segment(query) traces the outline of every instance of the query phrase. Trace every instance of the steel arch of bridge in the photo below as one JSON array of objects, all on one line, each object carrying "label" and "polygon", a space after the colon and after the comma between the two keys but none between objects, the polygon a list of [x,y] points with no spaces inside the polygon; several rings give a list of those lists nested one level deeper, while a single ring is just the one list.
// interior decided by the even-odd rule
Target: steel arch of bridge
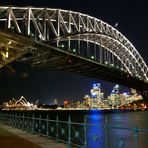
[{"label": "steel arch of bridge", "polygon": [[[87,42],[87,49],[90,42],[94,47],[96,51],[96,45],[99,52],[95,51],[91,57],[92,62],[94,61],[100,63],[98,64],[103,64],[110,65],[116,68],[120,68],[120,70],[126,70],[131,76],[138,77],[144,80],[148,81],[148,68],[145,62],[141,56],[129,40],[116,29],[110,25],[98,19],[88,15],[77,12],[75,12],[68,10],[57,9],[45,8],[21,7],[0,7],[0,29],[3,30],[8,30],[6,29],[12,30],[16,33],[22,34],[41,42],[51,43],[55,42],[57,47],[61,47],[60,43],[67,42],[67,49],[71,48],[71,41],[78,41],[78,47],[80,46],[80,42],[83,41]],[[81,51],[74,53],[81,55]],[[86,60],[89,56],[85,56]],[[67,50],[68,52],[71,50]],[[98,54],[99,56],[95,55]]]}]

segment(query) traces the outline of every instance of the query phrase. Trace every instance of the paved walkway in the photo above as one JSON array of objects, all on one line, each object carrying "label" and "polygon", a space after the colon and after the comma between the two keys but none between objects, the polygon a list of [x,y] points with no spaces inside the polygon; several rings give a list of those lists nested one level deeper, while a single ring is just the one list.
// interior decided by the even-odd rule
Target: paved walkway
[{"label": "paved walkway", "polygon": [[65,148],[67,147],[66,144],[61,143],[57,143],[53,140],[38,135],[34,135],[25,131],[20,130],[6,125],[0,124],[0,148]]}]

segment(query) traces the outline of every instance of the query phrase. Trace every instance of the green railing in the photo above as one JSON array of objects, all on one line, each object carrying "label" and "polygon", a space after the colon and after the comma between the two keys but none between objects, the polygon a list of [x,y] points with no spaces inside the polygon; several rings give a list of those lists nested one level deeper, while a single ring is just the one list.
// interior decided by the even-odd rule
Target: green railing
[{"label": "green railing", "polygon": [[74,122],[71,115],[68,115],[66,119],[62,120],[58,118],[60,117],[57,113],[54,118],[50,117],[48,113],[47,113],[43,115],[39,113],[18,111],[1,111],[0,114],[0,122],[4,124],[18,128],[32,133],[41,135],[50,138],[54,139],[58,142],[62,142],[66,143],[68,148],[73,147],[77,147],[90,148],[94,147],[107,148],[126,148],[130,147],[135,148],[147,148],[148,146],[148,130],[138,128],[137,126],[131,127],[122,127],[109,125],[107,119],[107,117],[103,124],[99,125],[98,123],[93,123],[93,124],[88,121],[87,120],[87,116],[84,116],[83,121],[84,122]]}]

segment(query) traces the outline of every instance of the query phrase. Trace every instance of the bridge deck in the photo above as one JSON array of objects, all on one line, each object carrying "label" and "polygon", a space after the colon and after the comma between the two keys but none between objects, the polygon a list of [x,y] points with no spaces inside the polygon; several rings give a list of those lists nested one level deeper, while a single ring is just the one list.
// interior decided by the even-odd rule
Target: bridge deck
[{"label": "bridge deck", "polygon": [[23,148],[23,146],[28,148],[50,148],[48,147],[57,148],[65,148],[67,147],[66,144],[60,143],[56,143],[54,140],[48,139],[44,137],[42,137],[38,135],[34,135],[25,131],[20,130],[6,125],[0,124],[0,147],[1,147],[5,146],[9,148],[9,147],[14,148],[20,147]]}]

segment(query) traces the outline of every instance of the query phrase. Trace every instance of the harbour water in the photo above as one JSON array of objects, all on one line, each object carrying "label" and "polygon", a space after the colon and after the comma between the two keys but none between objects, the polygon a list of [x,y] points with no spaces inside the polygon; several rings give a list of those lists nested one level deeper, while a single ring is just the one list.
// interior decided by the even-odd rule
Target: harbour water
[{"label": "harbour water", "polygon": [[[87,121],[89,124],[93,124],[97,126],[91,126],[88,128],[87,135],[87,147],[92,148],[98,148],[96,147],[103,148],[147,148],[148,146],[148,130],[139,130],[142,129],[148,129],[148,121],[147,114],[148,116],[148,111],[141,111],[129,112],[117,113],[113,113],[99,114],[94,111],[94,112],[87,116]],[[105,124],[106,128],[102,128]]]}]

